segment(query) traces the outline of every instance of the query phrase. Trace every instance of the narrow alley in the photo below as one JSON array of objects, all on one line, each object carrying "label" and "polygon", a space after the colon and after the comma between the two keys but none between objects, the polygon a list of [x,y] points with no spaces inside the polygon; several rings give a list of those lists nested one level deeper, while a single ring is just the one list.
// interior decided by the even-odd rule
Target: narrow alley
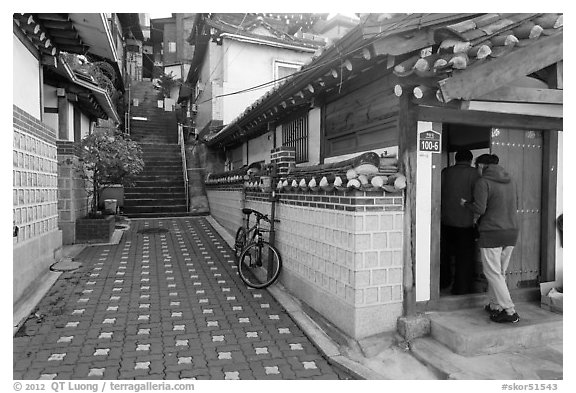
[{"label": "narrow alley", "polygon": [[285,311],[266,290],[254,290],[246,287],[236,275],[233,253],[205,218],[175,218],[167,219],[134,220],[119,244],[88,247],[75,259],[83,264],[79,270],[63,273],[38,306],[36,317],[27,320],[14,337],[14,379],[347,379],[351,377],[330,366]]}]

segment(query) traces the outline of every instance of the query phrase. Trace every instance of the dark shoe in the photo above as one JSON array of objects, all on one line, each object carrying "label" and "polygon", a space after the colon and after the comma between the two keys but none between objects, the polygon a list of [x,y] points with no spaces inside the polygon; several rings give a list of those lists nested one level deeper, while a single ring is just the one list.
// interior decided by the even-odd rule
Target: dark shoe
[{"label": "dark shoe", "polygon": [[484,306],[484,309],[490,316],[498,314],[502,311],[497,309],[492,309],[490,305],[491,304],[488,304]]},{"label": "dark shoe", "polygon": [[497,314],[491,315],[490,318],[493,322],[502,323],[516,323],[520,321],[519,314],[515,313],[511,315],[507,314],[505,310],[503,310]]}]

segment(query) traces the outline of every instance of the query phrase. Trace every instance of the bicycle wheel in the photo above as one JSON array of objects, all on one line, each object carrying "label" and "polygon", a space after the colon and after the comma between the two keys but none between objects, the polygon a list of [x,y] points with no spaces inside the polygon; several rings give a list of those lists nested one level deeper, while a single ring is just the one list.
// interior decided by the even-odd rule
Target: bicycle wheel
[{"label": "bicycle wheel", "polygon": [[276,249],[267,242],[262,241],[262,243],[252,243],[243,250],[238,261],[238,273],[245,284],[253,288],[264,288],[272,284],[279,276],[282,264],[280,255]]},{"label": "bicycle wheel", "polygon": [[246,230],[244,227],[240,227],[237,232],[236,234],[235,241],[235,258],[238,259],[240,255],[246,244],[246,240],[247,236],[246,234]]}]

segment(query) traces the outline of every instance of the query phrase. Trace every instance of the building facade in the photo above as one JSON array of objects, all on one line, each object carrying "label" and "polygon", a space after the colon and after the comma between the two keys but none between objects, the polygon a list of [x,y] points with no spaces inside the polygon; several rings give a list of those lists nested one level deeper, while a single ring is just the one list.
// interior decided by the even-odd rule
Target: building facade
[{"label": "building facade", "polygon": [[75,243],[75,220],[87,214],[87,200],[84,183],[77,171],[79,153],[75,144],[99,126],[117,126],[123,122],[122,99],[126,75],[122,53],[117,50],[125,43],[114,38],[117,30],[123,37],[118,15],[92,14],[34,14],[20,13],[13,15],[13,190],[14,245],[13,250],[14,304],[18,303],[35,290],[52,263],[59,259],[62,245]]},{"label": "building facade", "polygon": [[[255,162],[279,164],[278,176],[273,182],[278,198],[275,215],[282,221],[276,226],[276,243],[286,263],[280,280],[294,294],[351,337],[359,338],[396,329],[399,320],[427,311],[463,308],[480,299],[472,294],[456,297],[444,296],[439,289],[440,253],[440,171],[453,162],[453,153],[459,149],[471,149],[475,156],[488,152],[499,155],[501,163],[518,181],[522,198],[519,213],[522,231],[506,279],[515,299],[539,299],[539,282],[562,281],[562,251],[558,242],[556,219],[562,211],[562,71],[563,16],[559,14],[375,14],[364,15],[361,24],[328,48],[293,77],[255,102],[218,132],[204,137],[208,146],[228,152],[234,168]],[[240,208],[246,206],[268,213],[273,206],[269,193],[257,190],[256,179],[244,180],[240,171],[212,173],[206,183],[212,213],[232,234],[242,222]],[[364,157],[372,152],[380,159],[373,174],[347,178],[351,157]],[[478,274],[478,293],[485,286]]]}]

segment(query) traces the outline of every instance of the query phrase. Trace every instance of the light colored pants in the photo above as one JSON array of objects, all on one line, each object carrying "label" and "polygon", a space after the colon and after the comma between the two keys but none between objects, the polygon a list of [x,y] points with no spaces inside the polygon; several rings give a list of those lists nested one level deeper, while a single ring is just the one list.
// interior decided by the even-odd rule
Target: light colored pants
[{"label": "light colored pants", "polygon": [[514,306],[505,279],[505,274],[509,264],[514,247],[509,245],[508,247],[484,248],[480,248],[483,270],[484,274],[488,281],[488,298],[490,303],[493,307],[499,305],[501,309],[514,310]]}]

